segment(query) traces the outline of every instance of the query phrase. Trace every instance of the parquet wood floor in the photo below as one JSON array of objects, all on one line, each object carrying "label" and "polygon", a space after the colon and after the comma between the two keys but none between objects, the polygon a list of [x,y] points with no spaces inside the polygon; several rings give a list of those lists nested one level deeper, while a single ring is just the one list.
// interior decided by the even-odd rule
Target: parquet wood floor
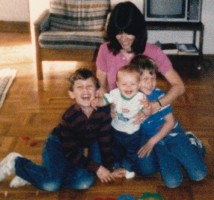
[{"label": "parquet wood floor", "polygon": [[[67,94],[68,88],[68,80],[69,74],[79,66],[85,66],[91,68],[95,67],[83,62],[78,62],[62,63],[56,62],[45,63],[44,72],[45,76],[43,81],[37,81],[32,48],[29,34],[17,33],[0,33],[0,68],[10,67],[17,69],[17,75],[12,86],[9,91],[3,106],[0,111],[0,160],[9,152],[15,151],[20,153],[36,162],[41,163],[41,154],[44,141],[51,130],[58,122],[61,115],[71,102]],[[208,66],[199,71],[192,67],[184,65],[177,69],[184,81],[186,86],[186,94],[174,102],[173,107],[176,115],[185,129],[195,132],[202,140],[207,148],[206,161],[208,168],[208,174],[205,180],[199,183],[192,182],[185,176],[182,186],[176,189],[167,189],[163,185],[159,174],[145,178],[138,177],[132,180],[118,180],[117,182],[109,184],[102,184],[97,180],[95,184],[90,190],[82,191],[67,190],[63,189],[55,193],[51,193],[39,190],[32,186],[27,186],[16,189],[10,189],[8,184],[12,177],[10,177],[5,181],[0,184],[0,199],[17,200],[31,199],[32,200],[42,199],[57,200],[93,200],[98,197],[111,197],[117,199],[118,196],[125,193],[132,194],[137,200],[145,191],[154,192],[160,192],[165,200],[209,200],[214,199],[214,149],[213,145],[214,141],[214,82],[214,68]],[[158,83],[161,88],[166,89],[169,87],[165,81],[159,78]],[[214,58],[212,56],[210,62],[213,62]],[[27,135],[30,140],[25,140]]]}]

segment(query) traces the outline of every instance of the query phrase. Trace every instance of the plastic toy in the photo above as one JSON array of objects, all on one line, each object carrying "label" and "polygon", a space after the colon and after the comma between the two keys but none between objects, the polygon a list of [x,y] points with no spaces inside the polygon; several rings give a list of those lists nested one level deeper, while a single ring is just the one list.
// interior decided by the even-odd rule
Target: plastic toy
[{"label": "plastic toy", "polygon": [[140,198],[139,200],[144,200],[148,199],[157,200],[163,200],[162,196],[158,193],[154,193],[147,192],[143,193],[143,194]]},{"label": "plastic toy", "polygon": [[126,194],[120,196],[119,195],[118,200],[135,200],[135,199],[132,195]]}]

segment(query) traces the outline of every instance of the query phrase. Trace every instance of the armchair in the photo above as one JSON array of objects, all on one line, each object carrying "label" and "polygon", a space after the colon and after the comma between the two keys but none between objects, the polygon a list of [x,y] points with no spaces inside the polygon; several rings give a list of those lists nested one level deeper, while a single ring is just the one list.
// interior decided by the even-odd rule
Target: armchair
[{"label": "armchair", "polygon": [[110,0],[50,0],[50,9],[45,11],[34,23],[35,56],[36,58],[37,78],[42,81],[43,75],[42,61],[83,61],[81,60],[93,62],[94,61],[97,50],[100,44],[104,41],[105,25],[107,15],[110,9]]}]

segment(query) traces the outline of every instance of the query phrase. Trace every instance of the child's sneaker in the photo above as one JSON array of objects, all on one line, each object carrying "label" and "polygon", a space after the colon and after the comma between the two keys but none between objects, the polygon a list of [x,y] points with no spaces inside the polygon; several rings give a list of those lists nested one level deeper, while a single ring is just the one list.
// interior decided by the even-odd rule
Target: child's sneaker
[{"label": "child's sneaker", "polygon": [[203,148],[203,144],[201,140],[193,133],[189,131],[190,132],[186,132],[187,135],[192,145],[198,146],[199,148]]},{"label": "child's sneaker", "polygon": [[127,179],[131,179],[135,177],[135,172],[131,172],[127,170],[126,169],[125,178]]},{"label": "child's sneaker", "polygon": [[11,181],[9,185],[10,185],[10,188],[16,188],[27,185],[29,185],[31,184],[27,181],[18,176],[15,176]]},{"label": "child's sneaker", "polygon": [[10,153],[0,162],[0,182],[2,181],[8,176],[12,175],[15,171],[15,159],[18,157],[23,157],[19,154],[14,152]]}]

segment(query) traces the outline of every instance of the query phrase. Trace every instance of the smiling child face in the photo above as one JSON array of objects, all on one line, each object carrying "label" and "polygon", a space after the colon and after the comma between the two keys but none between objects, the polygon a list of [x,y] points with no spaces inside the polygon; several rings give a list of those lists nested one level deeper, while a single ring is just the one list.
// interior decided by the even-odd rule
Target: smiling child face
[{"label": "smiling child face", "polygon": [[69,91],[69,96],[73,99],[75,99],[76,103],[81,107],[83,108],[90,107],[91,101],[95,98],[97,91],[97,89],[94,82],[93,82],[92,78],[89,78],[85,80],[76,80],[73,87],[73,91]]},{"label": "smiling child face", "polygon": [[131,72],[119,71],[117,77],[117,86],[119,89],[122,95],[127,98],[131,98],[137,93],[139,89],[139,85],[140,77],[139,73],[135,72],[129,73]]},{"label": "smiling child face", "polygon": [[155,73],[153,74],[150,73],[149,70],[144,70],[142,73],[141,77],[140,86],[140,91],[144,93],[145,95],[149,95],[156,86],[156,75]]}]

